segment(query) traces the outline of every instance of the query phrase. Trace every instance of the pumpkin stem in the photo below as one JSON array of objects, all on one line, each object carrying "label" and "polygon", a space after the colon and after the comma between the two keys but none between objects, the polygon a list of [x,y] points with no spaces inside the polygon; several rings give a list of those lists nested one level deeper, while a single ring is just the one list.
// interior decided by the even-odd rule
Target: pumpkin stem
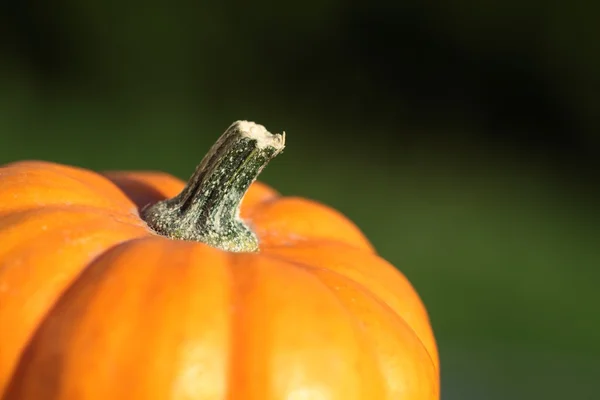
[{"label": "pumpkin stem", "polygon": [[247,190],[270,160],[283,150],[285,141],[285,134],[271,134],[261,125],[246,121],[237,121],[230,126],[211,148],[199,165],[181,193],[174,197],[148,206],[142,210],[141,216],[152,229],[161,235],[174,239],[197,241],[228,251],[237,252],[249,252],[258,251],[258,240],[255,234],[239,217],[239,210],[242,199]]}]

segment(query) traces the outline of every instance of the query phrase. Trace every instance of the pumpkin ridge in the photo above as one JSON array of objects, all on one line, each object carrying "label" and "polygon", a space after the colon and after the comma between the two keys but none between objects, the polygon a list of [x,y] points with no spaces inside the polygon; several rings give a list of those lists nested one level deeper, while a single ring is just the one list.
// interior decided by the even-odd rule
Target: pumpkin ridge
[{"label": "pumpkin ridge", "polygon": [[[13,252],[19,252],[21,248],[25,248],[31,246],[31,242],[39,242],[41,238],[47,235],[51,235],[55,238],[57,230],[79,226],[94,225],[98,224],[108,218],[109,221],[119,224],[146,229],[149,235],[153,234],[140,219],[137,224],[135,219],[123,214],[124,218],[118,218],[118,214],[106,210],[98,207],[84,205],[68,206],[59,205],[55,206],[42,206],[7,214],[0,214],[0,239],[5,235],[10,234],[10,230],[17,230],[21,229],[20,224],[27,223],[28,219],[22,220],[30,213],[41,213],[32,217],[34,219],[47,218],[53,214],[61,212],[79,214],[82,216],[93,215],[97,215],[97,218],[87,219],[83,225],[75,224],[71,221],[60,221],[57,225],[54,220],[50,231],[43,230],[32,236],[27,236],[28,243],[20,243],[20,244],[7,251],[0,251],[0,255],[5,259],[10,257]],[[5,243],[0,241],[0,248],[2,248]],[[3,266],[0,263],[0,274],[3,270]]]},{"label": "pumpkin ridge", "polygon": [[[29,213],[44,212],[48,211],[48,213],[59,212],[63,211],[66,213],[80,213],[101,214],[105,215],[108,219],[121,223],[135,225],[142,227],[147,226],[140,220],[139,216],[128,211],[114,210],[87,204],[54,204],[52,205],[44,205],[16,210],[3,213],[0,213],[0,222],[6,222],[7,219],[22,216]],[[0,230],[0,234],[1,236],[3,226]]]},{"label": "pumpkin ridge", "polygon": [[[347,317],[352,323],[357,334],[365,341],[372,342],[372,339],[358,317],[351,312],[348,308],[341,300],[333,288],[329,285],[319,276],[313,273],[314,269],[327,272],[337,276],[357,287],[364,293],[375,300],[385,308],[389,308],[384,302],[380,301],[368,290],[359,283],[344,275],[327,269],[292,260],[287,260],[286,262],[306,271],[320,282],[327,290],[331,292],[333,296],[344,311]],[[372,359],[377,363],[379,373],[378,376],[381,381],[381,385],[385,388],[386,395],[389,395],[389,386],[382,373],[381,375],[382,365],[381,356],[370,346],[368,346]],[[401,319],[391,308],[390,312],[394,314]],[[346,245],[351,246],[350,244],[343,243]]]},{"label": "pumpkin ridge", "polygon": [[[24,385],[17,380],[22,380],[21,376],[21,371],[27,367],[26,363],[30,353],[35,352],[34,345],[38,345],[36,338],[40,335],[42,330],[49,322],[49,318],[61,305],[74,289],[81,278],[83,274],[96,272],[89,269],[94,266],[98,260],[114,252],[124,251],[120,249],[134,242],[148,239],[147,235],[124,240],[107,247],[90,258],[77,273],[74,274],[71,280],[56,297],[52,303],[40,317],[38,322],[30,334],[20,351],[19,356],[8,379],[8,385],[3,387],[4,382],[0,382],[0,400],[11,400],[16,398],[14,392],[21,389]],[[60,383],[55,380],[49,379],[50,382],[54,384],[50,392],[45,386],[45,394],[53,393],[50,398],[59,397],[63,395],[60,391]],[[61,361],[55,363],[52,373],[60,373]],[[96,290],[98,285],[91,289]],[[86,310],[80,310],[82,313]]]},{"label": "pumpkin ridge", "polygon": [[268,203],[257,212],[253,214],[250,221],[261,242],[267,242],[265,247],[292,246],[297,242],[303,242],[315,240],[322,240],[339,242],[367,252],[375,252],[374,248],[360,228],[344,214],[321,202],[296,196],[282,196],[276,201]]},{"label": "pumpkin ridge", "polygon": [[[32,171],[40,172],[49,174],[51,173],[65,177],[74,182],[82,186],[99,197],[107,198],[106,189],[110,188],[111,192],[109,194],[112,201],[116,201],[119,196],[119,202],[125,201],[130,202],[130,200],[115,183],[105,176],[101,174],[84,168],[73,166],[65,166],[57,163],[44,161],[27,161],[12,163],[4,166],[10,171],[11,168],[17,168],[16,173],[24,173],[19,169],[25,169],[25,173]],[[103,187],[98,187],[100,183]]]},{"label": "pumpkin ridge", "polygon": [[[107,180],[118,192],[116,196],[112,193],[105,193],[92,185],[65,174],[54,171],[47,172],[40,169],[32,170],[17,170],[6,172],[6,167],[0,167],[0,173],[4,169],[4,174],[0,178],[6,179],[13,178],[23,175],[20,182],[11,182],[5,186],[0,188],[0,198],[7,193],[11,193],[11,197],[7,199],[0,200],[0,215],[22,211],[35,208],[42,208],[56,206],[67,206],[78,205],[96,207],[112,212],[136,210],[135,205],[111,182]],[[20,199],[17,195],[24,195],[30,204],[23,205],[16,202]],[[43,200],[37,201],[28,198],[33,192]],[[65,185],[57,185],[54,180],[57,176],[61,183],[68,181]],[[50,193],[49,200],[43,197]],[[36,174],[35,178],[31,178],[31,174]],[[3,200],[7,202],[2,204]]]},{"label": "pumpkin ridge", "polygon": [[[43,231],[31,236],[27,237],[28,240],[35,242],[42,241],[44,237],[49,236],[53,238],[57,237],[57,231],[60,233],[62,229],[72,229],[76,227],[77,230],[81,230],[86,232],[86,240],[89,235],[93,235],[94,230],[84,229],[81,227],[86,227],[98,225],[103,222],[102,218],[97,219],[87,220],[82,224],[69,222],[61,226],[52,226],[52,231]],[[11,254],[23,252],[33,243],[27,242],[25,243],[21,243],[15,246],[5,253],[0,253],[3,259],[11,259]],[[112,221],[118,224],[129,225],[134,227],[145,228],[143,225],[136,225],[128,221],[115,219]],[[7,266],[0,264],[0,275]],[[0,229],[0,240],[4,234]],[[152,232],[148,231],[148,235],[152,235]],[[0,216],[0,222],[3,222]],[[58,251],[57,247],[54,251]],[[129,240],[124,240],[125,242]]]},{"label": "pumpkin ridge", "polygon": [[301,269],[310,271],[314,270],[323,271],[333,274],[342,278],[362,289],[360,290],[370,294],[370,296],[383,306],[400,319],[403,321],[405,320],[385,302],[369,290],[361,283],[345,275],[327,268],[311,265],[307,263],[302,262],[294,260],[287,259],[283,256],[268,254],[263,253],[262,256],[276,260],[280,262],[288,264]]},{"label": "pumpkin ridge", "polygon": [[[231,312],[229,318],[230,330],[227,378],[229,382],[225,399],[230,400],[238,400],[243,393],[243,389],[232,382],[243,381],[245,364],[247,359],[251,358],[247,348],[244,344],[245,328],[246,321],[242,321],[245,296],[249,285],[255,285],[256,281],[256,276],[247,271],[237,272],[236,269],[245,267],[241,263],[240,257],[228,257],[227,267],[232,281],[231,285],[230,294],[231,298],[230,303]],[[259,362],[263,365],[261,361],[267,358],[266,355]]]},{"label": "pumpkin ridge", "polygon": [[[11,353],[18,354],[18,350],[26,347],[39,327],[51,312],[54,307],[68,289],[73,284],[92,262],[113,247],[130,241],[136,237],[132,236],[128,238],[121,238],[107,247],[98,249],[95,254],[91,254],[85,259],[78,260],[77,265],[73,264],[66,275],[64,265],[59,270],[43,272],[49,277],[54,277],[47,283],[46,288],[38,286],[34,296],[30,297],[20,307],[24,308],[33,307],[28,313],[30,322],[21,328],[22,334],[26,335],[23,342],[18,347],[14,338],[10,342],[12,347],[10,351],[0,351],[6,357]],[[9,279],[18,281],[24,278],[19,277],[20,271],[11,272],[8,268],[26,268],[30,264],[20,265],[11,265],[10,261],[20,254],[28,254],[36,243],[44,243],[48,240],[56,241],[57,234],[55,230],[41,231],[33,236],[28,237],[26,242],[21,242],[2,255],[2,260],[10,260],[0,265],[0,282]],[[77,224],[70,223],[58,229],[69,229],[80,232],[77,236],[77,240],[92,241],[97,241],[96,246],[102,246],[101,241],[111,241],[105,237],[113,236],[114,228],[102,223],[102,217]],[[65,238],[60,240],[61,248],[67,249],[78,243],[71,238]],[[19,362],[17,357],[15,365],[9,360],[8,365],[3,361],[1,367],[14,371]],[[142,229],[126,223],[135,230],[140,229],[140,237],[145,237]],[[61,254],[59,248],[53,248],[53,254]],[[5,333],[10,336],[11,332],[16,333],[14,329]],[[126,235],[126,231],[121,230],[120,236]],[[0,380],[0,393],[4,384]],[[0,378],[7,376],[3,371]],[[27,301],[34,302],[28,306]],[[4,343],[0,341],[0,349]],[[96,226],[98,229],[89,229]],[[2,307],[8,307],[5,303]],[[130,236],[134,233],[129,231]]]},{"label": "pumpkin ridge", "polygon": [[[242,322],[241,327],[246,326],[249,331],[233,332],[244,346],[232,346],[232,354],[243,369],[244,387],[231,387],[235,382],[232,378],[230,382],[231,391],[227,400],[245,398],[255,400],[284,398],[281,391],[287,388],[290,398],[321,398],[313,392],[323,380],[327,380],[328,370],[319,367],[324,375],[307,374],[311,377],[300,386],[297,380],[303,380],[301,372],[295,373],[293,369],[282,371],[281,376],[277,367],[286,368],[289,364],[282,364],[278,351],[273,349],[273,345],[266,346],[259,352],[253,350],[252,343],[269,343],[273,338],[277,349],[282,348],[282,342],[277,339],[279,332],[286,331],[299,334],[283,334],[291,337],[289,344],[283,346],[284,358],[287,351],[296,354],[290,358],[295,361],[304,356],[294,350],[295,337],[299,337],[299,347],[311,349],[327,353],[332,347],[345,362],[341,361],[347,378],[350,374],[355,380],[351,386],[361,391],[352,392],[351,399],[388,399],[379,395],[375,397],[364,395],[376,391],[380,395],[386,386],[379,372],[376,357],[369,346],[369,341],[356,325],[356,321],[331,290],[308,270],[278,259],[261,254],[255,255],[242,254],[239,262],[229,267],[242,275],[248,286],[242,286],[242,297],[250,300],[252,306],[238,314],[237,318],[248,318],[247,322]],[[347,353],[339,347],[339,342],[322,333],[310,340],[305,339],[320,330],[320,321],[334,320],[347,339],[349,332],[360,351]],[[300,305],[304,303],[313,304],[323,303],[328,311],[319,318],[314,317],[323,309],[315,309],[309,315],[305,312],[312,307]],[[299,286],[298,281],[308,284],[314,296],[302,298],[303,284]],[[271,391],[267,394],[262,385],[262,381],[271,383]],[[327,386],[323,386],[322,398],[327,398]],[[240,349],[248,354],[243,358],[236,350]],[[291,287],[287,292],[284,286],[289,280]],[[297,320],[296,310],[300,311],[301,319]],[[307,361],[301,358],[299,369]],[[365,369],[367,376],[356,373]],[[304,320],[309,324],[294,326]],[[286,320],[286,324],[270,322]],[[253,336],[249,341],[246,337],[249,333]],[[338,358],[327,358],[328,363]],[[256,296],[262,299],[255,303]],[[249,266],[254,272],[247,272]],[[253,285],[259,286],[253,291]],[[286,294],[275,294],[282,291]]]},{"label": "pumpkin ridge", "polygon": [[[421,298],[413,285],[401,271],[380,255],[374,252],[366,252],[344,242],[333,240],[311,240],[296,243],[296,246],[273,246],[266,249],[271,255],[275,255],[303,263],[308,258],[322,253],[329,256],[318,259],[317,264],[326,269],[335,271],[348,278],[357,282],[371,293],[377,293],[381,300],[387,304],[411,326],[426,347],[438,367],[439,365],[439,353],[430,322],[429,316]],[[360,256],[360,262],[354,261]],[[371,265],[371,269],[364,267]],[[303,255],[306,250],[307,256]]]},{"label": "pumpkin ridge", "polygon": [[[309,271],[321,271],[334,276],[339,279],[348,283],[355,288],[361,293],[375,302],[383,309],[387,310],[391,314],[395,320],[409,331],[419,344],[421,349],[427,356],[433,370],[437,373],[438,371],[437,363],[435,362],[433,357],[419,336],[410,324],[382,299],[359,282],[341,273],[325,268],[311,265],[293,260],[287,260],[274,256],[278,261],[287,263]],[[363,326],[358,316],[354,315],[340,299],[335,293],[335,288],[333,288],[319,276],[311,272],[311,274],[330,290],[338,300],[343,308],[347,313],[356,323],[357,328],[364,332],[368,340],[373,341],[373,340]],[[376,352],[375,356],[382,370],[383,368],[382,361],[380,355]]]},{"label": "pumpkin ridge", "polygon": [[[323,271],[336,276],[350,283],[358,288],[363,293],[378,303],[383,308],[388,310],[392,314],[404,325],[411,331],[429,357],[432,365],[437,369],[434,358],[412,326],[386,302],[359,282],[339,272],[326,268],[307,264],[299,261],[286,259],[284,256],[269,254],[262,254],[263,256],[298,267],[302,269]],[[322,283],[331,289],[325,282]],[[316,278],[320,279],[319,277],[315,275]]]},{"label": "pumpkin ridge", "polygon": [[[437,375],[439,372],[437,364],[434,358],[429,351],[420,337],[414,329],[412,325],[390,307],[387,303],[380,299],[377,295],[360,284],[344,275],[328,269],[319,269],[327,274],[333,275],[339,277],[343,281],[347,281],[350,285],[355,287],[361,293],[375,302],[383,309],[388,310],[390,314],[392,314],[396,322],[408,330],[411,335],[416,341],[423,354],[425,354],[433,372]],[[360,317],[356,316],[354,317],[358,319]],[[435,397],[438,398],[439,394]]]}]

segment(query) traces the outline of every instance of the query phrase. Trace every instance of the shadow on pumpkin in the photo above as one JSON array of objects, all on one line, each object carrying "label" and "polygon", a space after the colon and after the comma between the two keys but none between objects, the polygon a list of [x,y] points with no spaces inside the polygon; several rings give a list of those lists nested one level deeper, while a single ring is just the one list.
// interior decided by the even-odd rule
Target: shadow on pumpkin
[{"label": "shadow on pumpkin", "polygon": [[137,206],[139,212],[146,206],[175,196],[180,193],[184,186],[184,183],[178,179],[168,174],[159,172],[105,172],[104,175],[117,186],[121,189],[124,194]]}]

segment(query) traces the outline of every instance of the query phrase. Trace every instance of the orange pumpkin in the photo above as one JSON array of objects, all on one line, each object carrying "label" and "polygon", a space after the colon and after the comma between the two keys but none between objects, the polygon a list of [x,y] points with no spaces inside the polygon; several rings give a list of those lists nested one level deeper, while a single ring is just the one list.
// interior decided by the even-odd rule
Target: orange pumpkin
[{"label": "orange pumpkin", "polygon": [[238,120],[225,132],[201,163],[187,185],[167,174],[155,172],[118,172],[101,175],[87,170],[44,162],[19,162],[0,167],[0,399],[5,400],[246,399],[432,400],[439,398],[438,354],[426,310],[409,281],[391,265],[380,257],[356,226],[335,210],[303,198],[281,197],[271,188],[254,180],[266,163],[283,149],[284,136],[270,134],[260,125]]}]

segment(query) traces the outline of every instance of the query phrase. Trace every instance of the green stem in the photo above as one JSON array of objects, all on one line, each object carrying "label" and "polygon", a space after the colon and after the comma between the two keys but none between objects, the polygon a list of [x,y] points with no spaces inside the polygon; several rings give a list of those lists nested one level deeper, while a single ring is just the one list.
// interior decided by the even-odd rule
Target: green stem
[{"label": "green stem", "polygon": [[271,134],[261,125],[245,121],[237,121],[231,125],[212,147],[199,165],[181,193],[174,197],[148,206],[142,210],[141,216],[152,229],[159,234],[174,239],[197,241],[228,251],[237,252],[251,252],[258,251],[258,240],[255,234],[239,217],[240,204],[248,188],[268,163],[272,159],[284,149],[285,134]]}]

